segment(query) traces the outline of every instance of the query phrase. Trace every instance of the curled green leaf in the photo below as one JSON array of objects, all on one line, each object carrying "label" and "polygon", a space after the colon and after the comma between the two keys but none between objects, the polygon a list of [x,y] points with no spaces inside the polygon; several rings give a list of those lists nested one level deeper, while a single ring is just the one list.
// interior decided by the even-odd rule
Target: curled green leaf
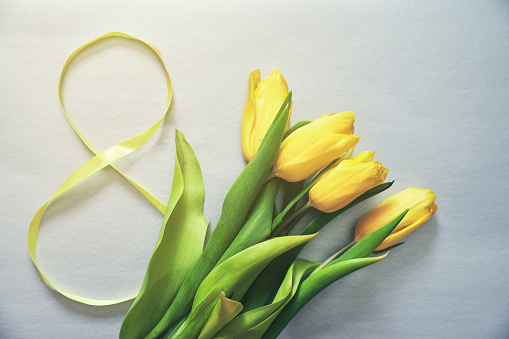
[{"label": "curled green leaf", "polygon": [[236,301],[226,298],[224,292],[221,292],[220,297],[213,310],[211,314],[200,333],[197,339],[210,339],[220,330],[240,313],[242,309],[242,304]]},{"label": "curled green leaf", "polygon": [[256,276],[276,257],[292,248],[310,240],[317,234],[313,235],[299,236],[291,236],[274,238],[252,246],[228,259],[214,269],[210,273],[203,281],[195,295],[191,312],[185,327],[181,332],[179,336],[183,338],[193,338],[198,335],[211,313],[222,291],[228,296],[234,294],[239,287],[244,285],[246,281],[253,281]]},{"label": "curled green leaf", "polygon": [[296,260],[290,267],[272,303],[241,314],[234,319],[214,337],[217,339],[228,339],[243,338],[250,339],[261,338],[265,332],[295,294],[303,277],[319,265],[318,264],[302,260]]},{"label": "curled green leaf", "polygon": [[204,195],[204,186],[200,167],[197,158],[181,132],[176,131],[176,140],[177,154],[172,189],[160,233],[151,258],[149,262],[144,280],[139,293],[124,319],[119,336],[121,338],[138,338],[146,336],[163,316],[174,298],[182,282],[202,252],[207,228],[207,222],[203,213]]}]

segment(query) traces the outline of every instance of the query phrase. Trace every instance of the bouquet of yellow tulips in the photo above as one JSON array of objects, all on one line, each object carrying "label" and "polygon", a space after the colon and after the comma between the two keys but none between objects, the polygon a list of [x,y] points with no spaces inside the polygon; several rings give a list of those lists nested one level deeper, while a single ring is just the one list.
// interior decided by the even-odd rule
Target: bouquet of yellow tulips
[{"label": "bouquet of yellow tulips", "polygon": [[[311,299],[332,283],[357,270],[382,260],[400,240],[432,217],[437,207],[434,193],[427,189],[409,188],[392,196],[366,214],[357,224],[354,240],[322,263],[317,263],[298,259],[299,254],[308,241],[312,241],[320,229],[349,208],[389,188],[393,182],[384,182],[389,170],[374,158],[374,152],[366,151],[353,155],[354,149],[361,137],[354,135],[355,115],[351,112],[334,113],[291,125],[292,95],[282,74],[276,70],[260,81],[260,71],[256,70],[249,75],[249,91],[242,123],[241,145],[247,163],[224,199],[221,215],[208,242],[204,245],[208,224],[203,213],[204,187],[200,167],[194,152],[181,133],[176,133],[177,151],[172,189],[160,233],[146,272],[141,290],[128,312],[121,327],[120,338],[229,338],[276,338],[295,315]],[[298,233],[293,231],[304,215],[312,209],[319,211],[318,215]]]}]

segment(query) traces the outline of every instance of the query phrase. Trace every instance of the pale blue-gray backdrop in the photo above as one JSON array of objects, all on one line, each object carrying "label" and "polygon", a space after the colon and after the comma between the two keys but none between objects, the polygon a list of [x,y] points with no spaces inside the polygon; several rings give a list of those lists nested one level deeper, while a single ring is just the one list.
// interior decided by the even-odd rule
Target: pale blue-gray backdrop
[{"label": "pale blue-gray backdrop", "polygon": [[[396,180],[392,190],[354,209],[322,231],[302,254],[309,259],[321,261],[349,241],[358,218],[388,195],[410,186],[431,188],[437,194],[438,211],[432,220],[409,237],[382,262],[358,272],[329,287],[301,311],[280,338],[509,338],[508,210],[506,200],[508,188],[509,30],[509,3],[505,1],[223,1],[110,1],[0,1],[1,58],[0,102],[2,153],[1,175],[2,215],[0,243],[0,338],[115,338],[130,302],[110,307],[93,307],[75,303],[50,290],[39,277],[28,256],[25,237],[32,214],[77,167],[91,157],[64,118],[55,95],[58,76],[65,59],[78,46],[109,31],[120,30],[156,44],[165,59],[175,88],[171,112],[153,141],[117,164],[164,203],[169,197],[174,161],[174,128],[183,131],[202,164],[206,188],[205,212],[213,227],[219,216],[222,199],[244,165],[239,142],[241,121],[247,90],[249,71],[260,68],[264,77],[274,68],[281,69],[294,93],[293,122],[347,109],[356,112],[356,133],[363,136],[356,150],[377,150],[376,158],[390,169],[388,179]],[[59,288],[89,297],[120,298],[137,293],[160,226],[161,216],[130,186],[112,170],[104,170],[52,204],[44,220],[39,247],[41,266]],[[70,69],[64,88],[65,102],[74,121],[99,149],[104,149],[150,126],[164,109],[164,78],[155,57],[141,44],[112,38],[81,54]]]}]

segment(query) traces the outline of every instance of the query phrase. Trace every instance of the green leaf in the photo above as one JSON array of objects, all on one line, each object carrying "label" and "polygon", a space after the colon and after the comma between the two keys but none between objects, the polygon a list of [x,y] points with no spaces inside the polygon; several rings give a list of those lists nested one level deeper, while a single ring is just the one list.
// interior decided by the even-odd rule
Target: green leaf
[{"label": "green leaf", "polygon": [[[279,286],[284,278],[284,274],[300,253],[306,244],[303,244],[289,251],[277,258],[264,270],[251,287],[242,300],[244,307],[244,311],[248,311],[266,304],[269,299],[273,296],[276,291],[277,286]],[[393,182],[388,182],[379,185],[367,191],[344,208],[329,214],[323,213],[314,219],[300,234],[303,235],[316,233],[329,222],[351,207],[369,198],[390,188]]]},{"label": "green leaf", "polygon": [[203,213],[204,195],[204,187],[201,171],[197,158],[181,132],[176,131],[176,140],[177,154],[172,189],[160,233],[151,258],[149,262],[144,280],[139,293],[128,312],[124,320],[119,334],[119,338],[139,338],[147,335],[163,316],[171,303],[182,282],[202,252],[207,228],[207,223]]},{"label": "green leaf", "polygon": [[385,258],[387,254],[375,257],[370,256],[374,249],[380,245],[385,239],[395,228],[404,217],[408,211],[407,209],[392,221],[383,227],[367,236],[347,251],[341,256],[322,269],[312,274],[302,283],[295,296],[288,304],[271,326],[263,338],[266,339],[276,338],[284,328],[305,304],[320,292],[328,286],[339,279],[359,269]]},{"label": "green leaf", "polygon": [[329,265],[348,260],[353,259],[359,258],[363,258],[368,256],[374,251],[397,226],[407,213],[408,209],[403,212],[397,217],[389,223],[376,231],[370,234],[353,246],[342,255],[338,258],[333,261]]},{"label": "green leaf", "polygon": [[383,250],[373,251],[372,255],[379,255],[386,252],[398,247],[404,244],[406,242],[400,242],[385,248]]},{"label": "green leaf", "polygon": [[297,259],[290,267],[272,303],[241,314],[234,319],[214,337],[217,339],[250,338],[261,338],[265,332],[290,300],[296,292],[300,282],[304,276],[316,268],[319,264]]},{"label": "green leaf", "polygon": [[275,339],[282,331],[291,320],[305,304],[324,289],[334,282],[355,271],[385,258],[384,256],[354,259],[330,265],[310,276],[303,282],[290,302],[286,306],[265,333],[263,339]]},{"label": "green leaf", "polygon": [[242,298],[242,302],[244,306],[244,312],[247,312],[267,304],[268,301],[273,297],[284,278],[286,273],[300,252],[302,245],[300,245],[286,252],[272,261],[258,277],[247,292]]},{"label": "green leaf", "polygon": [[274,202],[276,198],[281,181],[279,178],[274,178],[268,182],[255,202],[251,212],[248,217],[244,225],[234,240],[218,262],[218,264],[243,250],[264,240],[270,235],[271,230]]},{"label": "green leaf", "polygon": [[277,155],[285,128],[288,120],[291,98],[291,91],[281,107],[265,136],[255,158],[246,166],[232,186],[224,200],[221,215],[205,249],[183,282],[173,302],[159,323],[151,332],[147,339],[159,337],[172,325],[189,311],[195,294],[199,285],[216,264],[238,233],[244,224],[245,219],[260,189],[263,185]]},{"label": "green leaf", "polygon": [[296,130],[312,122],[312,120],[303,120],[296,123],[292,126],[284,133],[283,140],[285,139],[292,133]]},{"label": "green leaf", "polygon": [[232,295],[237,288],[245,282],[251,280],[276,257],[290,249],[312,239],[316,235],[307,235],[305,236],[291,236],[274,238],[255,245],[239,253],[228,259],[211,271],[209,275],[204,279],[196,293],[193,304],[190,316],[185,328],[182,331],[179,336],[183,338],[195,338],[202,328],[209,317],[223,290],[226,295]]},{"label": "green leaf", "polygon": [[197,339],[210,339],[220,330],[240,313],[242,309],[242,304],[236,301],[226,298],[224,292],[221,292],[220,299],[216,304],[210,316],[199,335]]}]

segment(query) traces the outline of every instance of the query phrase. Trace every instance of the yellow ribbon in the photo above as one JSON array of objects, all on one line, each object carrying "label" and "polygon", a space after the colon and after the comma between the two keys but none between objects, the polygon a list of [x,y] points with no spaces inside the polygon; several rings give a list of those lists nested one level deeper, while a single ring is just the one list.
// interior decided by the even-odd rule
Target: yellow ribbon
[{"label": "yellow ribbon", "polygon": [[[67,297],[85,304],[99,306],[115,304],[134,298],[134,296],[125,299],[113,300],[102,300],[92,299],[71,294],[64,291],[60,290],[50,283],[38,266],[36,255],[37,241],[42,217],[48,203],[80,182],[100,170],[109,165],[124,177],[142,193],[161,213],[165,214],[166,206],[159,201],[148,192],[119,170],[112,165],[113,162],[129,154],[141,146],[153,136],[161,124],[169,109],[172,97],[172,86],[170,78],[161,55],[155,46],[142,40],[121,32],[110,32],[93,40],[78,48],[69,56],[64,65],[60,77],[58,87],[58,98],[63,111],[67,119],[75,131],[88,148],[96,155],[81,166],[65,180],[65,181],[47,201],[38,209],[33,218],[30,225],[28,235],[28,247],[30,255],[42,278],[54,290]],[[62,82],[68,66],[76,55],[89,46],[99,41],[109,37],[120,37],[139,41],[151,48],[159,58],[162,64],[166,78],[168,91],[166,105],[163,115],[157,122],[147,129],[136,135],[120,143],[115,145],[104,151],[100,152],[89,142],[73,123],[67,113],[62,102]]]}]

